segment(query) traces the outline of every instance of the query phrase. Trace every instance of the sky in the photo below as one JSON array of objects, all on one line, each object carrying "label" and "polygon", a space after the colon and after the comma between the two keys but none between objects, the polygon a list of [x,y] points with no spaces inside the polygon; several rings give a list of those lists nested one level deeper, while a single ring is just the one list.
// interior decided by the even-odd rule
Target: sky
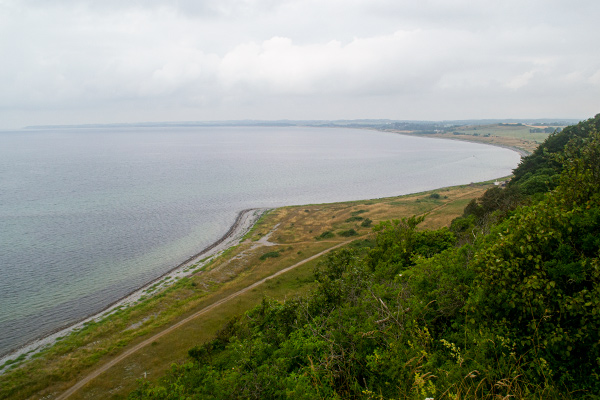
[{"label": "sky", "polygon": [[172,121],[348,119],[441,120],[499,118],[589,118],[600,112],[600,0],[305,0],[0,0],[0,130],[33,125]]}]

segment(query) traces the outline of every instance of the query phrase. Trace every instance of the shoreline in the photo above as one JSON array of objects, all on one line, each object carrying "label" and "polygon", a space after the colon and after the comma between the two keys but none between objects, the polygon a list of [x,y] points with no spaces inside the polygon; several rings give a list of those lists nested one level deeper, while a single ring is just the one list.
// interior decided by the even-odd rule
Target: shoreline
[{"label": "shoreline", "polygon": [[506,149],[511,150],[519,154],[521,158],[528,156],[533,153],[525,149],[514,146],[488,142],[471,138],[451,137],[444,137],[440,136],[405,132],[401,131],[389,130],[383,129],[382,132],[386,132],[409,136],[430,138],[435,139],[450,140],[459,141],[492,146]]},{"label": "shoreline", "polygon": [[[108,305],[101,310],[87,316],[72,324],[58,328],[48,334],[44,335],[0,356],[0,375],[14,363],[5,365],[6,362],[25,356],[21,361],[25,361],[35,354],[54,344],[59,339],[81,328],[88,323],[94,321],[99,321],[109,316],[122,307],[128,307],[133,305],[144,297],[154,295],[182,278],[190,275],[227,249],[240,243],[242,239],[256,223],[269,209],[262,208],[240,210],[235,220],[226,233],[210,245],[175,266],[165,273],[141,286],[124,296]],[[156,287],[149,293],[148,291],[152,286]]]},{"label": "shoreline", "polygon": [[[269,209],[265,208],[255,208],[239,211],[235,221],[224,235],[213,243],[172,268],[170,270],[105,307],[101,310],[85,317],[74,323],[56,329],[50,333],[33,340],[7,353],[0,355],[0,375],[14,364],[5,365],[7,361],[23,362],[50,346],[63,337],[81,328],[86,324],[93,321],[99,321],[109,316],[122,307],[128,307],[133,305],[144,297],[153,295],[184,277],[191,275],[221,253],[231,247],[240,243],[242,238]],[[473,140],[454,138],[443,138],[434,136],[430,138],[464,141],[503,148],[514,151],[522,158],[528,155],[526,151],[516,147]],[[411,136],[423,137],[423,135],[413,134],[388,130],[373,129],[378,131]],[[153,286],[152,292],[147,291]],[[21,360],[17,358],[25,356]],[[198,264],[193,268],[194,264]]]}]

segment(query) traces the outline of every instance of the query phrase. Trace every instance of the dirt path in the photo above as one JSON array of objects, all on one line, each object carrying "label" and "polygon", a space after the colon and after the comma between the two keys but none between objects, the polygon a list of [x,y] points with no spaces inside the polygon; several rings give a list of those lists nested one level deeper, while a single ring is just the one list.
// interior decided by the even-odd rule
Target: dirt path
[{"label": "dirt path", "polygon": [[138,344],[119,355],[89,374],[66,391],[56,398],[56,400],[65,400],[88,383],[115,365],[134,353],[190,321],[214,309],[224,303],[242,294],[247,292],[271,279],[272,279],[293,269],[317,258],[352,241],[347,241],[338,244],[332,247],[292,265],[256,282],[251,285],[232,294],[204,308]]}]

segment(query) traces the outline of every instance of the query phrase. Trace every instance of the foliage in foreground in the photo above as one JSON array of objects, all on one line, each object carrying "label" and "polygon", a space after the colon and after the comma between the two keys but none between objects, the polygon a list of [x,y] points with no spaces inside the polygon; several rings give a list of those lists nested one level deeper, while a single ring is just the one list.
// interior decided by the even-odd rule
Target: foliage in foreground
[{"label": "foliage in foreground", "polygon": [[512,210],[487,227],[488,232],[459,245],[451,230],[417,231],[419,217],[376,224],[373,247],[342,250],[328,256],[314,272],[319,284],[312,294],[282,303],[265,299],[261,305],[227,324],[213,340],[189,350],[190,361],[173,367],[158,383],[142,382],[130,399],[266,399],[270,398],[385,399],[502,399],[595,398],[600,389],[600,136],[593,131],[588,138],[566,148],[556,159],[563,168],[555,189],[527,205]]}]

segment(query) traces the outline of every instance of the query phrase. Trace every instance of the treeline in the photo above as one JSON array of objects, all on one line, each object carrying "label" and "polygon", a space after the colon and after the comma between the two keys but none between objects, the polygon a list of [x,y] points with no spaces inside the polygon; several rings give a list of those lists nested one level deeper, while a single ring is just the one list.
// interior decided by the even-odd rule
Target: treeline
[{"label": "treeline", "polygon": [[547,127],[545,128],[530,128],[529,131],[531,133],[548,133],[561,132],[562,130],[563,129],[559,127],[557,128],[551,127]]},{"label": "treeline", "polygon": [[173,368],[158,382],[142,381],[130,399],[426,399],[556,399],[595,398],[600,389],[600,153],[599,116],[552,135],[537,151],[522,161],[507,189],[494,188],[467,206],[464,216],[454,221],[451,227],[437,230],[417,230],[421,216],[376,224],[372,241],[330,254],[314,272],[318,286],[308,295],[284,303],[266,299],[258,307],[230,321],[212,340],[189,350],[190,360]]}]

